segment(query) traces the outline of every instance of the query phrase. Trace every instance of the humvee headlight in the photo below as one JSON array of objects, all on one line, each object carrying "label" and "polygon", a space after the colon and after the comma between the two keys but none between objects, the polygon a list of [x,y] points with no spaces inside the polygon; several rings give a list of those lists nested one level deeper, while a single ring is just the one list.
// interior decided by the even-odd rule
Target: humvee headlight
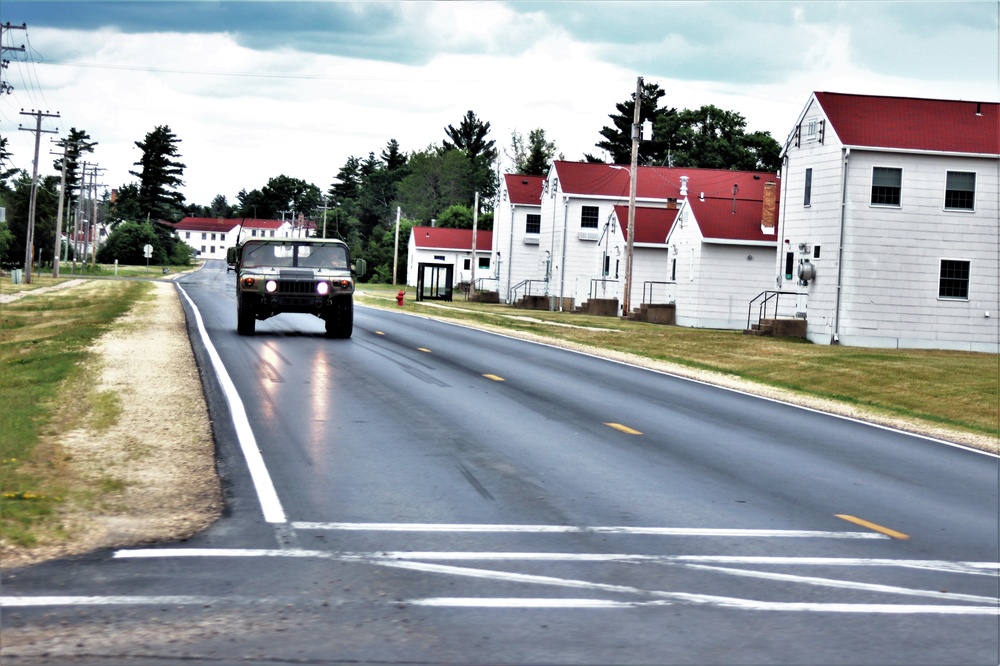
[{"label": "humvee headlight", "polygon": [[324,296],[328,294],[330,290],[330,284],[322,281],[317,283],[316,288],[316,293],[321,296]]},{"label": "humvee headlight", "polygon": [[255,281],[253,277],[244,277],[243,280],[243,285],[248,288],[252,287],[253,286]]},{"label": "humvee headlight", "polygon": [[277,282],[274,280],[268,280],[265,284],[265,290],[269,293],[274,293],[277,289]]}]

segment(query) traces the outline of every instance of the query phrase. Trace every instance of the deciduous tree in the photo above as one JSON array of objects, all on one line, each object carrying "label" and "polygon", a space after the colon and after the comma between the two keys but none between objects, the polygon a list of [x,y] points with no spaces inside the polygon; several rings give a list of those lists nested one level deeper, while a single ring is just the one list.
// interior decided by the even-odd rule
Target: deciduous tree
[{"label": "deciduous tree", "polygon": [[549,167],[557,152],[555,143],[546,140],[545,131],[539,127],[530,131],[526,141],[520,133],[515,130],[512,134],[511,140],[513,169],[512,173],[541,176],[547,174]]}]

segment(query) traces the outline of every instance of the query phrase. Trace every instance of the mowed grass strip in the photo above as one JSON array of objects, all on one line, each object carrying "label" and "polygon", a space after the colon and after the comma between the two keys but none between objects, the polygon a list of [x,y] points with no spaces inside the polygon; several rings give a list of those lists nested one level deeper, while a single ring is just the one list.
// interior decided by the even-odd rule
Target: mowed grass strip
[{"label": "mowed grass strip", "polygon": [[[88,366],[90,346],[151,289],[146,282],[100,280],[54,292],[27,295],[19,300],[0,304],[0,541],[18,545],[34,545],[39,533],[58,534],[60,529],[56,507],[60,501],[78,500],[94,491],[77,484],[65,455],[55,442],[58,434],[90,421],[100,428],[117,413],[114,401],[92,390],[94,369]],[[38,281],[35,288],[47,283]]]},{"label": "mowed grass strip", "polygon": [[[816,345],[800,339],[748,336],[739,331],[699,329],[627,321],[616,317],[600,317],[566,313],[514,309],[509,306],[465,301],[464,295],[457,291],[452,303],[415,302],[411,288],[403,308],[433,316],[465,320],[631,354],[701,370],[715,372],[817,398],[831,400],[889,416],[912,419],[992,437],[1000,436],[1000,355],[938,350],[905,350]],[[396,286],[359,285],[361,303],[395,309]]]}]

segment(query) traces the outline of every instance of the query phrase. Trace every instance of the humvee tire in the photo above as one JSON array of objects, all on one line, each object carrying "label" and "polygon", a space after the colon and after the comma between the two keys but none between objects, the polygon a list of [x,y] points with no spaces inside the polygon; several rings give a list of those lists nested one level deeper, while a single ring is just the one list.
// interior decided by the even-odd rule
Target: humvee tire
[{"label": "humvee tire", "polygon": [[331,309],[332,310],[325,319],[326,337],[342,339],[347,339],[351,337],[353,330],[353,301],[349,298],[339,298]]},{"label": "humvee tire", "polygon": [[255,323],[256,319],[254,306],[252,302],[252,297],[246,294],[238,294],[237,299],[237,331],[239,335],[249,336],[255,334]]}]

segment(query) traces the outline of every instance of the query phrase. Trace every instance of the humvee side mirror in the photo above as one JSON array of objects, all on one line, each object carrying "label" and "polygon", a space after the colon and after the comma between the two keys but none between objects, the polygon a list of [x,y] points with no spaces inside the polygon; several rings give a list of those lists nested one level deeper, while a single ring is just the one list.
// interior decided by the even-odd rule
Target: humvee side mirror
[{"label": "humvee side mirror", "polygon": [[238,248],[236,246],[227,248],[227,264],[233,265],[237,263],[238,252]]},{"label": "humvee side mirror", "polygon": [[357,276],[361,276],[365,274],[367,266],[365,259],[357,259],[355,262],[354,271]]}]

